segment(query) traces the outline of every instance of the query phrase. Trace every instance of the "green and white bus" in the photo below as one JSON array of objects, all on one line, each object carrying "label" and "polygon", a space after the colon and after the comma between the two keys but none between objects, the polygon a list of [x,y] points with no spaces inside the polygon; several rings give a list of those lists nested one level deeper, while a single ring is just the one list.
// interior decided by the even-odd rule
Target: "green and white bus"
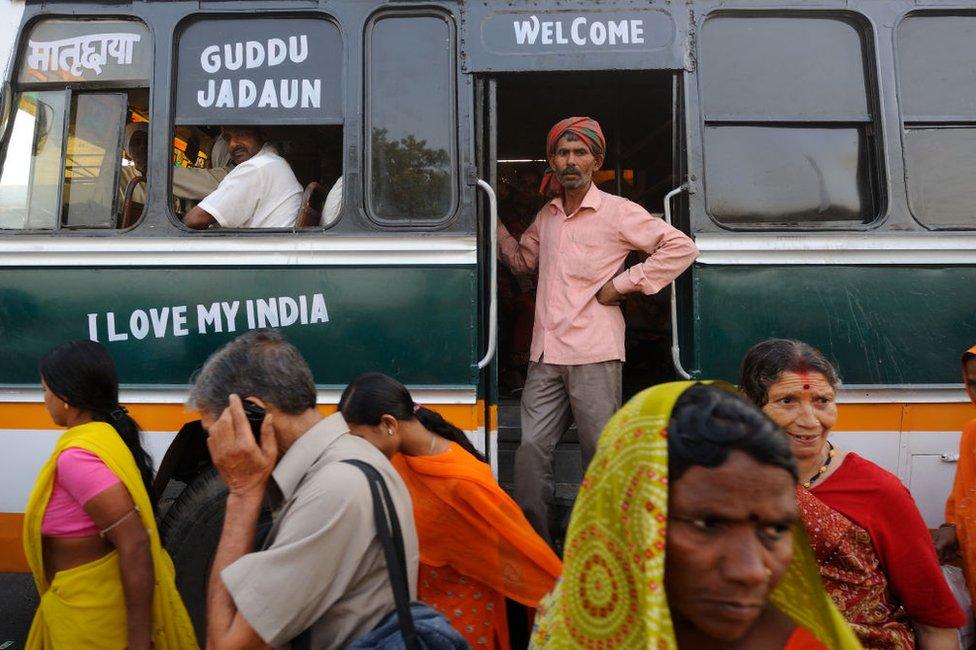
[{"label": "green and white bus", "polygon": [[[750,345],[771,336],[805,339],[837,361],[844,379],[837,439],[903,478],[931,526],[938,525],[954,467],[960,425],[975,414],[960,386],[958,355],[976,341],[976,209],[976,2],[821,0],[791,3],[762,0],[626,0],[559,3],[537,1],[209,0],[160,2],[51,2],[26,2],[3,84],[0,127],[0,570],[24,570],[18,537],[27,491],[58,433],[44,412],[35,364],[43,352],[62,340],[89,337],[108,345],[120,368],[124,402],[144,428],[172,502],[163,525],[178,566],[207,567],[205,520],[220,508],[196,416],[184,407],[190,376],[213,350],[247,329],[276,326],[300,347],[314,371],[324,412],[333,409],[344,383],[363,370],[384,370],[408,384],[418,401],[442,411],[488,453],[502,483],[510,481],[512,453],[518,439],[517,382],[499,387],[498,368],[517,377],[524,337],[528,285],[516,285],[495,263],[494,220],[532,220],[531,184],[543,165],[545,133],[560,117],[588,114],[601,122],[610,142],[600,186],[632,199],[693,236],[702,255],[670,292],[627,300],[627,392],[676,376],[736,379],[739,360]],[[274,141],[306,190],[302,225],[291,229],[187,229],[179,219],[190,204],[174,189],[174,177],[215,167],[220,125],[257,125]],[[148,164],[142,174],[122,147],[127,125],[144,122],[148,130]],[[560,495],[570,500],[580,469],[570,435],[556,461]],[[322,197],[341,178],[342,204],[335,218],[322,218]]]}]

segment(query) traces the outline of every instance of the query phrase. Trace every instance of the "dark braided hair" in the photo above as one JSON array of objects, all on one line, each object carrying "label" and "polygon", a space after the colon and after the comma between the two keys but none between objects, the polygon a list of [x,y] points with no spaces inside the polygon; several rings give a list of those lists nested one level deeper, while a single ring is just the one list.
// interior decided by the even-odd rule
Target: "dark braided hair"
[{"label": "dark braided hair", "polygon": [[107,349],[99,343],[88,340],[75,340],[58,345],[43,356],[39,363],[39,372],[46,385],[57,397],[73,407],[89,412],[94,421],[105,422],[113,427],[132,454],[148,494],[152,496],[153,466],[151,458],[141,445],[140,436],[140,427],[119,403],[119,383],[116,367]]},{"label": "dark braided hair", "polygon": [[669,480],[677,480],[691,466],[715,468],[724,464],[732,451],[741,451],[760,463],[784,469],[797,481],[798,471],[787,438],[776,424],[750,402],[730,391],[712,386],[698,384],[686,390],[676,402],[668,428],[668,452]]},{"label": "dark braided hair", "polygon": [[428,430],[445,439],[455,442],[480,461],[487,462],[485,458],[472,444],[463,431],[446,420],[437,412],[415,404],[409,392],[404,385],[384,373],[372,372],[359,375],[346,387],[341,396],[338,407],[347,423],[351,425],[375,426],[379,424],[383,415],[389,415],[400,421],[416,420]]}]

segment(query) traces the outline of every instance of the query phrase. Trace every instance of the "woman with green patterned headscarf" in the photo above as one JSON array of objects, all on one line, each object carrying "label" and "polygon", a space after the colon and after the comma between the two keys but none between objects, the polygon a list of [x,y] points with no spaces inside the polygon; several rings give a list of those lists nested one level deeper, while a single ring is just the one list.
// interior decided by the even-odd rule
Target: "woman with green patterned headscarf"
[{"label": "woman with green patterned headscarf", "polygon": [[745,400],[727,389],[686,382],[658,385],[635,396],[608,422],[575,504],[565,547],[564,574],[554,590],[541,602],[532,641],[533,647],[549,649],[578,648],[674,649],[743,648],[799,650],[861,648],[823,590],[807,539],[799,523],[795,495],[797,472],[788,444],[775,425]]}]

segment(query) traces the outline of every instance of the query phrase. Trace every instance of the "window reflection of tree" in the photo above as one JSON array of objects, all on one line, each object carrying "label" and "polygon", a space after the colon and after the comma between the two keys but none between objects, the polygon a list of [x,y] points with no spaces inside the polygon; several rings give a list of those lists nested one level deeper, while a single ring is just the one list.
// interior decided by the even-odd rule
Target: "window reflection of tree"
[{"label": "window reflection of tree", "polygon": [[373,128],[372,133],[372,190],[376,216],[415,219],[437,219],[446,216],[451,198],[450,153],[445,149],[437,149],[427,146],[427,141],[418,139],[413,134],[390,142],[387,129]]}]

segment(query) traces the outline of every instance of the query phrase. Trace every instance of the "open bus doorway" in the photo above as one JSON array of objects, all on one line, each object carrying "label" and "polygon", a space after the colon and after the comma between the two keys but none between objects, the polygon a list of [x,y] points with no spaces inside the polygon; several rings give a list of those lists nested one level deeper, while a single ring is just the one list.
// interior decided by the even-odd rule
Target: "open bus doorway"
[{"label": "open bus doorway", "polygon": [[[495,175],[500,219],[515,237],[524,232],[546,201],[537,190],[546,166],[545,141],[549,128],[559,120],[572,115],[587,115],[599,121],[607,139],[607,153],[601,169],[593,178],[601,190],[633,200],[655,216],[661,216],[664,196],[676,185],[674,143],[674,75],[669,72],[625,72],[531,73],[499,76],[495,83],[496,158]],[[514,453],[520,441],[519,400],[528,362],[534,312],[535,278],[516,277],[500,262],[498,272],[499,320],[498,324],[499,420],[498,466],[500,483],[510,490],[513,478]],[[670,351],[671,339],[670,292],[666,289],[653,296],[630,294],[622,304],[626,323],[626,360],[623,371],[623,401],[645,387],[676,378]],[[556,448],[555,474],[557,506],[570,507],[581,479],[581,461],[575,429],[571,429]],[[636,252],[625,262],[629,266],[642,260]]]}]

